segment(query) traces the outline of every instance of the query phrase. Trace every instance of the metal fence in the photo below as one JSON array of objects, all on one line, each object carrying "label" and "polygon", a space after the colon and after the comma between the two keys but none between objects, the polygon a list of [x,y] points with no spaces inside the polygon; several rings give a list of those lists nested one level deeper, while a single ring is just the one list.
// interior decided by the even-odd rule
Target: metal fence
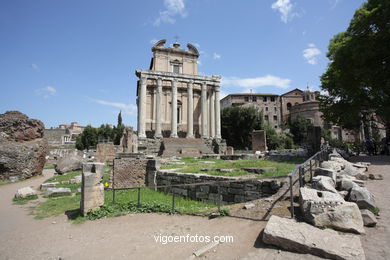
[{"label": "metal fence", "polygon": [[[216,185],[218,190],[218,195],[215,203],[220,211],[222,203],[221,188],[222,183],[241,183],[258,180],[267,180],[289,178],[289,185],[288,189],[290,193],[291,213],[291,218],[294,218],[294,213],[293,188],[296,183],[299,182],[299,187],[303,187],[306,182],[310,182],[312,180],[315,167],[318,167],[322,161],[326,160],[328,153],[328,149],[325,149],[318,152],[303,163],[297,166],[291,173],[287,175],[266,177],[261,177],[240,179],[221,181],[216,181],[196,183],[186,184],[179,184],[163,185],[155,186],[151,187],[139,186],[120,188],[115,188],[115,175],[113,170],[112,187],[105,188],[108,190],[112,190],[112,200],[114,204],[116,201],[116,191],[125,190],[137,190],[137,205],[140,206],[141,204],[141,190],[146,189],[150,189],[152,188],[158,190],[165,189],[169,189],[172,196],[172,207],[171,212],[175,214],[175,197],[179,195],[177,195],[172,188],[179,187],[183,187],[205,185]],[[298,174],[298,178],[294,180],[295,175]]]},{"label": "metal fence", "polygon": [[298,177],[299,187],[303,187],[307,182],[311,182],[313,177],[313,173],[315,168],[320,166],[321,162],[328,159],[327,158],[328,154],[329,154],[329,150],[327,148],[318,152],[308,159],[303,163],[299,165],[288,175],[289,179],[290,200],[291,214],[291,218],[294,218],[294,214],[293,187],[295,183],[293,180],[295,175],[298,174]]}]

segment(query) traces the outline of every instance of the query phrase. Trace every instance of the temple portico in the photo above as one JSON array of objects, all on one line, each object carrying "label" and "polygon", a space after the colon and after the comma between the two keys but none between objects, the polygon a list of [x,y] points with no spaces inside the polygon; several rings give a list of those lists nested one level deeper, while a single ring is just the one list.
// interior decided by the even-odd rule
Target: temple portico
[{"label": "temple portico", "polygon": [[152,48],[153,54],[151,65],[149,70],[137,70],[136,74],[139,78],[137,90],[138,120],[138,138],[157,138],[168,137],[175,138],[179,137],[184,138],[221,138],[220,111],[220,76],[205,76],[197,75],[197,59],[199,54],[196,48],[192,44],[187,44],[188,50],[179,49],[179,43],[174,43],[172,48],[164,47],[165,39],[156,43]]}]

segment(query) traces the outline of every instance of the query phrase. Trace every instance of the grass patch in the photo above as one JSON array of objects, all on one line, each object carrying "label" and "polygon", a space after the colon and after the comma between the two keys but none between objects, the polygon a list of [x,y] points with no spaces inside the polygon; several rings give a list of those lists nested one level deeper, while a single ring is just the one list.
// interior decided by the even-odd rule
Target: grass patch
[{"label": "grass patch", "polygon": [[[167,213],[171,212],[172,206],[172,195],[161,192],[155,191],[151,189],[141,189],[141,208],[144,207],[145,208],[128,212],[163,212]],[[194,215],[199,214],[207,214],[212,209],[216,207],[216,205],[192,200],[186,198],[175,196],[175,213]],[[137,203],[138,197],[137,190],[121,190],[115,192],[115,200],[116,204],[122,205],[124,207],[128,207],[129,209],[133,209],[132,207],[133,203]],[[112,206],[112,191],[105,191],[105,206]],[[156,208],[155,210],[151,209],[154,205]]]},{"label": "grass patch", "polygon": [[29,196],[25,198],[13,198],[13,204],[19,205],[23,205],[28,203],[29,201],[38,199],[38,195],[32,195],[30,196]]},{"label": "grass patch", "polygon": [[[186,165],[171,164],[165,165],[160,168],[163,169],[176,169],[180,168],[179,172],[188,173],[203,173],[211,175],[222,176],[239,176],[251,174],[246,171],[242,170],[242,168],[253,167],[261,168],[262,167],[273,167],[277,170],[272,170],[266,171],[258,177],[266,177],[286,175],[290,173],[296,166],[297,164],[302,162],[302,160],[293,159],[289,162],[281,161],[259,160],[240,160],[230,161],[218,159],[198,159],[185,157],[180,159]],[[211,169],[216,169],[218,168],[231,169],[235,170],[232,172],[220,172],[216,170],[214,171]],[[209,161],[215,163],[209,164],[204,164],[199,162],[201,161]],[[210,169],[209,171],[205,172],[200,171],[204,168]]]},{"label": "grass patch", "polygon": [[380,209],[376,207],[375,208],[371,208],[369,209],[374,215],[378,216],[380,211]]},{"label": "grass patch", "polygon": [[81,170],[77,170],[77,171],[68,172],[68,173],[61,175],[56,175],[46,180],[44,183],[53,182],[57,182],[68,181],[78,175],[81,175]]},{"label": "grass patch", "polygon": [[51,164],[45,164],[44,167],[44,169],[55,169],[55,165]]},{"label": "grass patch", "polygon": [[11,183],[11,182],[3,180],[0,180],[0,186],[3,185],[5,185]]},{"label": "grass patch", "polygon": [[56,216],[63,214],[69,211],[79,210],[80,206],[80,195],[77,195],[72,197],[70,196],[59,197],[57,198],[51,197],[49,198],[32,209],[32,214],[36,216],[34,217],[37,219],[42,219],[47,217]]}]

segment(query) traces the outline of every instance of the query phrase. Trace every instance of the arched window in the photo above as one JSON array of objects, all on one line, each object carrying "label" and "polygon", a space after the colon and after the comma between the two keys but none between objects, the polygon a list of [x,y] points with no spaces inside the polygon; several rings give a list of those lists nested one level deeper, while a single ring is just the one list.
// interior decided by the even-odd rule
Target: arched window
[{"label": "arched window", "polygon": [[287,104],[287,110],[290,110],[292,105],[290,102],[288,103]]}]

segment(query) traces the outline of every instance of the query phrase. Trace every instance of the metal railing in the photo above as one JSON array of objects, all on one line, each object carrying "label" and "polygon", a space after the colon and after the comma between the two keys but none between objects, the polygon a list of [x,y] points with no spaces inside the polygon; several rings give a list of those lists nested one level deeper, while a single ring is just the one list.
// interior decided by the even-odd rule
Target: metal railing
[{"label": "metal railing", "polygon": [[[303,163],[299,165],[288,175],[289,181],[290,196],[291,218],[294,218],[294,204],[293,187],[296,181],[294,183],[293,178],[298,172],[298,174],[299,188],[304,186],[306,182],[311,182],[313,177],[313,172],[315,168],[320,166],[320,163],[327,159],[327,158],[329,151],[328,149],[323,149],[312,156]],[[309,173],[309,181],[306,181],[305,176],[306,178],[306,173]]]},{"label": "metal railing", "polygon": [[[312,181],[314,168],[319,166],[322,161],[326,160],[328,153],[328,149],[325,149],[318,152],[312,156],[304,162],[295,167],[295,168],[289,175],[276,176],[264,177],[248,178],[219,181],[202,182],[182,184],[160,185],[156,185],[148,187],[144,186],[124,187],[119,188],[115,188],[115,172],[113,168],[112,187],[107,187],[106,190],[112,190],[112,200],[115,204],[115,192],[121,190],[137,190],[137,205],[140,206],[141,204],[141,189],[163,189],[165,190],[170,189],[170,193],[172,193],[172,213],[175,213],[175,191],[171,188],[180,187],[196,186],[205,185],[213,185],[217,186],[218,192],[218,198],[215,204],[217,205],[219,211],[222,204],[221,193],[221,184],[226,183],[241,183],[245,182],[262,180],[264,179],[269,180],[276,179],[289,178],[289,184],[291,211],[291,218],[294,218],[294,203],[293,188],[296,182],[299,181],[299,187],[303,187],[306,182]],[[307,173],[309,173],[309,181],[304,180]],[[293,178],[298,172],[298,179],[294,181]]]}]

